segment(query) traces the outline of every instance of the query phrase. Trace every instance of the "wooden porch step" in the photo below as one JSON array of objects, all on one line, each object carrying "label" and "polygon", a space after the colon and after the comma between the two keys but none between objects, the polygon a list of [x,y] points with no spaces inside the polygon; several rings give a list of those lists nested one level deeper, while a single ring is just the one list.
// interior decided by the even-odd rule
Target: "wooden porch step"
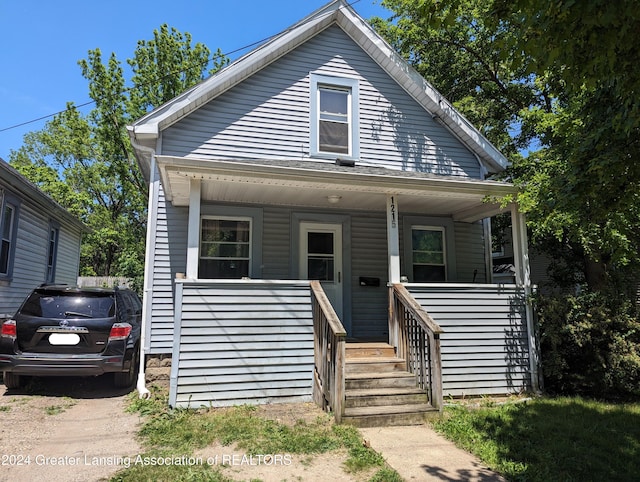
[{"label": "wooden porch step", "polygon": [[348,342],[345,348],[345,394],[343,422],[360,427],[423,424],[429,415],[438,416],[440,412],[432,407],[425,391],[417,387],[415,376],[407,371],[406,361],[396,355],[395,348],[387,343],[376,342],[372,343]]},{"label": "wooden porch step", "polygon": [[423,424],[429,416],[438,416],[440,412],[428,404],[423,403],[419,404],[410,404],[345,408],[342,422],[353,425],[357,427],[367,427],[401,425],[412,425]]},{"label": "wooden porch step", "polygon": [[380,373],[370,372],[351,373],[345,375],[345,390],[351,390],[378,389],[389,388],[416,388],[415,376],[405,371],[401,372],[384,372]]},{"label": "wooden porch step", "polygon": [[428,403],[428,398],[426,393],[422,390],[416,387],[393,387],[390,388],[355,389],[346,391],[345,407],[350,408],[371,406],[400,405],[408,405]]},{"label": "wooden porch step", "polygon": [[380,342],[375,342],[357,343],[351,342],[345,344],[345,354],[347,359],[360,358],[383,357],[395,357],[395,349],[391,344]]},{"label": "wooden porch step", "polygon": [[384,372],[397,372],[406,370],[406,364],[405,360],[394,356],[392,357],[361,357],[349,359],[346,360],[345,369],[345,374],[361,373],[366,372],[371,373],[375,372],[379,373]]}]

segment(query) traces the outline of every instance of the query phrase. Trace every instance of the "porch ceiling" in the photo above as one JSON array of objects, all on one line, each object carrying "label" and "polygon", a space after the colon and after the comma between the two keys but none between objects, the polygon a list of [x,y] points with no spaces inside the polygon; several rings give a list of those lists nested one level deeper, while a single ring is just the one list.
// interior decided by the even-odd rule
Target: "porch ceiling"
[{"label": "porch ceiling", "polygon": [[[217,161],[159,156],[157,160],[167,199],[177,206],[189,206],[190,179],[200,179],[202,201],[208,201],[370,211],[385,211],[387,195],[396,195],[399,211],[435,215],[451,216],[458,221],[471,222],[493,215],[504,210],[497,204],[484,201],[489,197],[502,197],[516,192],[514,185],[492,181],[467,180],[421,173],[410,173],[379,168],[338,166],[334,164],[308,161]],[[338,196],[338,202],[330,202],[330,196]]]}]

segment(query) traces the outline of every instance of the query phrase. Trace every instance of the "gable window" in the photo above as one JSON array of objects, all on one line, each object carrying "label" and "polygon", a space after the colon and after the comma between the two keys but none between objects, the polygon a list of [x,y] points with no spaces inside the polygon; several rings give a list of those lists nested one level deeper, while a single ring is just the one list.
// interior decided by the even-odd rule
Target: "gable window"
[{"label": "gable window", "polygon": [[345,90],[321,86],[318,90],[320,108],[319,112],[318,129],[318,136],[319,150],[322,152],[332,152],[345,154],[349,154],[350,137],[349,132],[349,102],[350,92]]},{"label": "gable window", "polygon": [[445,232],[443,227],[412,226],[411,230],[412,244],[412,273],[414,282],[439,282],[446,281],[446,275],[447,269],[446,265],[445,240]]},{"label": "gable window", "polygon": [[1,206],[0,229],[0,277],[10,277],[12,273],[14,252],[15,252],[15,236],[16,222],[17,218],[15,205],[11,204],[7,202],[3,202]]},{"label": "gable window", "polygon": [[59,232],[59,228],[51,226],[49,232],[48,252],[47,259],[47,269],[46,282],[51,283],[55,282],[55,271],[57,256],[58,244]]},{"label": "gable window", "polygon": [[311,84],[310,155],[316,157],[335,158],[339,157],[356,159],[359,155],[359,131],[358,106],[359,92],[357,79],[334,77],[311,74]]},{"label": "gable window", "polygon": [[199,258],[199,270],[198,277],[205,279],[238,279],[250,276],[251,247],[251,220],[241,218],[213,217],[202,217],[201,222],[200,253]]}]

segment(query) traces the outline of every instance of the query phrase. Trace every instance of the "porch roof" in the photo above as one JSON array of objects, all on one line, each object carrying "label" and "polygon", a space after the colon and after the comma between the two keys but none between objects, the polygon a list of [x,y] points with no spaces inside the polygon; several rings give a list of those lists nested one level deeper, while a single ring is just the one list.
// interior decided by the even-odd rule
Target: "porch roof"
[{"label": "porch roof", "polygon": [[388,195],[396,195],[400,211],[434,215],[451,216],[455,221],[472,222],[494,215],[508,208],[500,205],[499,198],[516,193],[516,188],[512,184],[485,180],[472,180],[429,173],[403,171],[367,166],[341,166],[331,162],[299,161],[266,161],[214,160],[165,156],[156,156],[157,163],[163,183],[166,198],[177,206],[189,206],[190,179],[199,179],[201,183],[201,197],[203,201],[326,208],[369,211],[385,211]]}]

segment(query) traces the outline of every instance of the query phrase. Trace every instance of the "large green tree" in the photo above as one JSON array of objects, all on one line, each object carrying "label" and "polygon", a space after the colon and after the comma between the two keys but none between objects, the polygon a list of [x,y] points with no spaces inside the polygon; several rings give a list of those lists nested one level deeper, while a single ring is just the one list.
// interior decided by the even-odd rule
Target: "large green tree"
[{"label": "large green tree", "polygon": [[124,276],[140,280],[143,274],[147,189],[133,154],[125,126],[200,81],[226,64],[227,60],[218,49],[214,54],[202,43],[192,44],[192,37],[163,24],[148,41],[139,41],[132,58],[127,60],[131,76],[128,84],[122,64],[112,52],[106,63],[99,49],[89,51],[87,59],[79,61],[82,74],[87,81],[94,108],[85,116],[70,102],[65,111],[55,116],[42,130],[26,134],[22,148],[9,154],[10,163],[62,205],[83,220],[92,231],[83,238],[81,257],[81,275]]},{"label": "large green tree", "polygon": [[[586,282],[588,288],[577,293],[538,297],[537,306],[544,378],[548,390],[608,397],[640,395],[640,309],[636,301],[640,250],[640,104],[640,53],[636,38],[640,28],[640,9],[637,0],[554,0],[386,0],[382,3],[396,13],[393,21],[374,20],[374,25],[430,80],[513,161],[508,174],[521,188],[518,201],[528,217],[535,243],[558,261],[552,265],[572,285]],[[532,152],[524,154],[528,145]]]},{"label": "large green tree", "polygon": [[[640,169],[638,146],[640,50],[635,47],[635,37],[640,29],[640,8],[635,0],[608,2],[604,0],[561,0],[554,2],[539,0],[386,0],[382,3],[394,13],[392,21],[374,20],[374,25],[397,48],[496,145],[508,155],[514,166],[508,174],[523,189],[519,201],[528,215],[535,240],[555,254],[562,253],[565,261],[583,273],[582,279],[595,289],[605,287],[613,271],[637,264],[640,259],[639,205]],[[524,156],[529,147],[533,152]]]},{"label": "large green tree", "polygon": [[496,0],[493,7],[494,24],[509,16],[517,23],[520,33],[514,43],[523,65],[531,72],[553,76],[558,108],[555,117],[540,120],[550,127],[548,149],[531,162],[522,164],[518,177],[525,188],[523,199],[527,203],[539,232],[566,240],[574,252],[583,252],[585,275],[591,287],[602,288],[612,281],[612,274],[637,266],[640,260],[640,225],[638,189],[640,185],[640,103],[636,100],[640,89],[640,50],[636,46],[640,23],[640,6],[636,0],[621,0],[614,2],[603,0],[565,0],[550,2],[539,0]]}]

